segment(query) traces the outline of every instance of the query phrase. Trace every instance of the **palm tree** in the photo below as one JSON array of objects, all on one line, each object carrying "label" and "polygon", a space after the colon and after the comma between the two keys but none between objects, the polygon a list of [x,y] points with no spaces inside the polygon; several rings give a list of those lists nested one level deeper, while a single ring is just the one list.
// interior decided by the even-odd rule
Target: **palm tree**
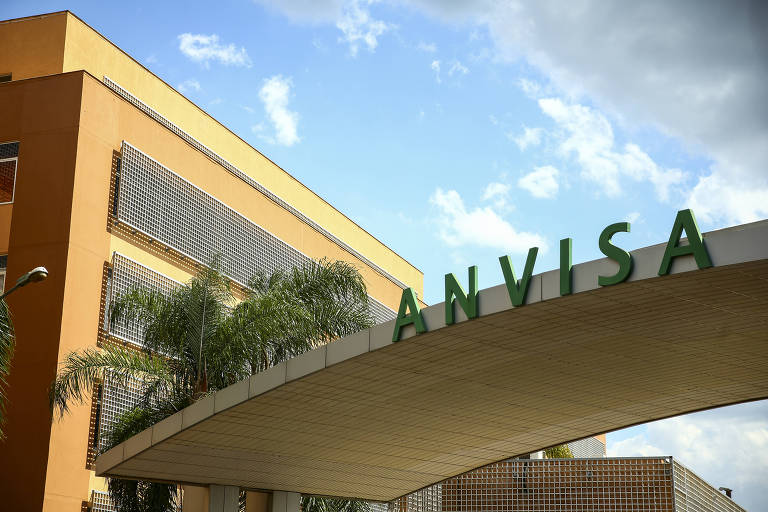
[{"label": "palm tree", "polygon": [[[324,260],[287,271],[256,275],[251,281],[246,295],[240,303],[235,300],[228,281],[221,273],[216,262],[200,271],[192,280],[166,295],[158,291],[134,288],[111,304],[110,323],[125,322],[137,324],[144,330],[142,350],[111,343],[100,349],[91,348],[66,355],[51,389],[52,405],[59,416],[64,414],[71,403],[82,403],[89,398],[95,386],[105,379],[124,386],[136,380],[142,381],[143,393],[132,409],[120,416],[105,437],[106,450],[205,396],[296,355],[339,337],[371,326],[373,322],[368,307],[368,298],[364,282],[355,268],[347,263]],[[110,479],[108,492],[120,512],[142,512],[172,510],[177,487],[171,485]]]},{"label": "palm tree", "polygon": [[11,362],[14,350],[15,341],[14,330],[10,318],[10,312],[6,303],[3,299],[0,299],[0,439],[4,439],[4,435],[2,427],[5,421],[5,407],[6,397],[4,393],[4,389],[7,384],[6,377],[10,372]]}]

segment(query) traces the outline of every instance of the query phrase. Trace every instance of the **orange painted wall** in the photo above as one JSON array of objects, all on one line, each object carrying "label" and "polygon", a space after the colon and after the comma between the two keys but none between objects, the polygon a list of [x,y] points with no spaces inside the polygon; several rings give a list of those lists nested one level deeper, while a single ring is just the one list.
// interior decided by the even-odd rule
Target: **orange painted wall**
[{"label": "orange painted wall", "polygon": [[8,248],[10,233],[13,208],[13,204],[4,204],[0,206],[0,255],[8,253]]},{"label": "orange painted wall", "polygon": [[12,79],[17,80],[48,75],[62,72],[63,66],[67,20],[66,12],[0,22],[0,73],[12,72]]},{"label": "orange painted wall", "polygon": [[[7,438],[0,447],[0,494],[3,506],[15,511],[40,511],[42,507],[51,428],[51,418],[48,402],[48,387],[55,374],[61,346],[62,322],[69,320],[64,307],[65,300],[74,290],[77,264],[68,266],[71,202],[73,191],[82,75],[72,74],[3,84],[0,88],[0,110],[5,117],[0,126],[0,140],[20,140],[19,165],[9,243],[8,280],[15,281],[21,274],[39,265],[45,265],[51,274],[47,280],[17,291],[7,298],[18,338],[8,389],[8,421],[5,427]],[[77,479],[77,472],[70,469],[65,475],[69,484],[87,486],[87,477],[83,483]],[[78,441],[74,439],[66,442],[61,450]]]}]

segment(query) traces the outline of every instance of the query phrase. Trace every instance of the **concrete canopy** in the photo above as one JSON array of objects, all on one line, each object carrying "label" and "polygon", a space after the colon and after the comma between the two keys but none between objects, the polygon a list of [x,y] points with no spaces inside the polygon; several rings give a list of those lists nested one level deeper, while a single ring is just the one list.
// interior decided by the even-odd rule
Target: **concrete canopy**
[{"label": "concrete canopy", "polygon": [[310,494],[390,500],[451,476],[513,456],[635,424],[702,409],[768,397],[768,220],[704,234],[704,239],[714,267],[699,270],[691,256],[676,257],[669,276],[656,276],[666,243],[633,251],[634,269],[626,283],[598,288],[596,276],[614,274],[617,265],[606,258],[573,266],[573,294],[560,298],[558,270],[533,276],[526,305],[512,309],[504,284],[480,291],[478,318],[467,321],[460,310],[455,325],[445,326],[443,303],[422,310],[429,331],[417,336],[409,326],[399,343],[392,343],[393,321],[328,344],[220,391],[111,449],[96,460],[97,475],[208,485],[235,485],[245,489],[294,491]]}]

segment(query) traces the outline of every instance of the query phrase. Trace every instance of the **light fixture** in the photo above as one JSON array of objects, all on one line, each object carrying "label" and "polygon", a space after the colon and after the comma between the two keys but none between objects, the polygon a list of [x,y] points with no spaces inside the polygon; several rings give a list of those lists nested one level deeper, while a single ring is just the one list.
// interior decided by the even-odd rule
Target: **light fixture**
[{"label": "light fixture", "polygon": [[42,266],[39,266],[24,274],[18,278],[14,286],[6,292],[0,295],[0,299],[4,298],[12,292],[21,287],[25,286],[30,283],[39,282],[47,278],[48,276],[48,272],[46,268]]}]

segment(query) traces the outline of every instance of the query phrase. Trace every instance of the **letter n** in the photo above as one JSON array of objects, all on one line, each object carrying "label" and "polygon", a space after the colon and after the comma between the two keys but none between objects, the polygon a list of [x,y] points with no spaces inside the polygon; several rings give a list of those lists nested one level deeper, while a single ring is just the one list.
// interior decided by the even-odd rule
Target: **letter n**
[{"label": "letter n", "polygon": [[469,320],[478,316],[478,270],[477,266],[472,266],[468,268],[469,294],[466,294],[454,274],[445,274],[445,322],[447,326],[455,323],[454,304],[457,301]]}]

